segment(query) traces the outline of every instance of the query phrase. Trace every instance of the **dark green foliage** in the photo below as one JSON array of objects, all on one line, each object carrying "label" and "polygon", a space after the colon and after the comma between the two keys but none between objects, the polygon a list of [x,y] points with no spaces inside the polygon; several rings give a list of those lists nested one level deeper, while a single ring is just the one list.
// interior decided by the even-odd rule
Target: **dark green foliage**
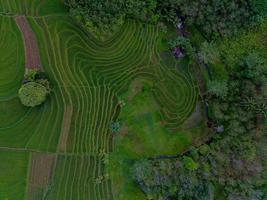
[{"label": "dark green foliage", "polygon": [[[168,199],[171,197],[178,197],[178,199],[192,199],[206,200],[210,195],[209,188],[209,184],[197,178],[197,174],[196,171],[188,170],[183,163],[178,160],[174,161],[175,160],[157,160],[153,161],[143,160],[135,164],[134,169],[134,174],[136,179],[139,183],[143,190],[147,195],[148,199],[152,199],[163,200]],[[188,157],[184,159],[192,159]]]},{"label": "dark green foliage", "polygon": [[72,16],[79,22],[80,22],[91,31],[97,34],[113,32],[117,27],[124,23],[126,17],[148,22],[156,22],[159,20],[166,21],[176,25],[181,21],[181,18],[185,19],[190,24],[198,25],[207,37],[216,36],[225,36],[230,35],[236,32],[242,27],[246,27],[253,22],[265,17],[267,12],[266,0],[238,0],[234,1],[228,0],[192,0],[189,4],[188,0],[116,0],[107,1],[103,0],[65,0],[70,9]]},{"label": "dark green foliage", "polygon": [[250,4],[252,8],[252,9],[256,14],[254,18],[255,18],[255,21],[258,21],[264,19],[267,15],[267,1],[265,0],[250,0]]},{"label": "dark green foliage", "polygon": [[171,23],[176,26],[180,21],[181,20],[177,17],[177,13],[179,6],[179,1],[175,0],[157,0],[157,8],[156,10],[161,20],[167,21],[167,22]]},{"label": "dark green foliage", "polygon": [[104,0],[66,0],[67,4],[70,8],[71,15],[79,22],[83,24],[87,28],[91,31],[96,34],[106,34],[114,31],[118,26],[122,25],[127,17],[137,19],[143,21],[157,21],[157,15],[153,14],[156,7],[156,2],[153,0],[141,1],[143,0],[112,0],[108,1]]},{"label": "dark green foliage", "polygon": [[238,29],[249,23],[251,18],[255,14],[249,4],[249,1],[241,0],[231,1],[233,0],[202,0],[204,1],[195,0],[191,0],[189,4],[187,0],[180,0],[180,6],[181,13],[187,17],[187,21],[191,24],[195,24],[200,27],[203,32],[209,36],[226,36],[238,31]]},{"label": "dark green foliage", "polygon": [[110,126],[110,129],[112,133],[118,133],[119,132],[121,127],[119,122],[112,122]]}]

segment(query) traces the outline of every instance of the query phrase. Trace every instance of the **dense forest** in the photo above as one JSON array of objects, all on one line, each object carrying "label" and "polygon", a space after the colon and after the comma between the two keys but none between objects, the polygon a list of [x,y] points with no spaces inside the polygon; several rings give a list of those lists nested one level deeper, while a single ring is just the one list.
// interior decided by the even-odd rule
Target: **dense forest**
[{"label": "dense forest", "polygon": [[236,1],[225,0],[221,1],[217,0],[207,1],[193,0],[189,3],[185,0],[148,0],[144,1],[140,0],[113,0],[109,1],[101,0],[67,0],[67,4],[70,8],[70,12],[76,20],[92,31],[99,33],[114,31],[117,26],[123,24],[126,18],[130,18],[153,23],[163,20],[177,24],[181,17],[186,20],[186,23],[195,25],[201,28],[203,32],[209,36],[225,36],[237,32],[239,28],[255,23],[265,17],[267,8],[265,0],[234,0]]},{"label": "dense forest", "polygon": [[[153,24],[158,24],[162,23],[182,30],[190,34],[182,34],[169,40],[170,50],[178,48],[191,59],[196,66],[204,69],[209,68],[210,76],[205,82],[206,91],[202,96],[209,108],[208,113],[208,125],[214,134],[205,143],[189,148],[183,155],[178,155],[173,158],[149,158],[136,161],[133,167],[133,176],[148,199],[164,200],[175,199],[190,199],[203,200],[212,199],[218,194],[222,199],[235,200],[258,200],[267,198],[266,190],[267,170],[266,161],[267,151],[265,145],[267,140],[265,123],[267,115],[266,93],[267,73],[267,58],[265,49],[256,48],[244,39],[240,45],[235,45],[235,41],[231,42],[231,38],[243,37],[244,31],[248,36],[255,27],[264,25],[267,12],[267,0],[262,0],[144,0],[68,0],[66,2],[70,9],[71,14],[80,25],[97,35],[108,34],[113,32],[127,20],[132,19]],[[201,41],[196,41],[190,32],[193,28],[197,29],[205,39]],[[246,36],[256,43],[259,38]],[[228,52],[228,48],[233,49]]]}]

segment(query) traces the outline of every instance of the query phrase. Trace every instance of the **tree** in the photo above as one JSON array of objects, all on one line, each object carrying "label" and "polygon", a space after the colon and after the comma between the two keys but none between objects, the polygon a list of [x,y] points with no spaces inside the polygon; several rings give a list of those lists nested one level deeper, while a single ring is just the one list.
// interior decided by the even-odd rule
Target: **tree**
[{"label": "tree", "polygon": [[22,86],[19,90],[19,97],[22,104],[28,107],[34,107],[39,105],[43,103],[46,99],[47,95],[49,92],[46,87],[41,84],[34,82],[29,82],[27,83],[22,85]]},{"label": "tree", "polygon": [[187,0],[180,0],[179,6],[180,12],[182,15],[186,16],[188,24],[194,24],[201,28],[201,29],[208,37],[213,36],[226,36],[236,32],[242,27],[249,24],[254,13],[250,5],[250,0],[246,1],[242,0],[234,0],[236,1],[228,0],[191,0],[189,4]]}]

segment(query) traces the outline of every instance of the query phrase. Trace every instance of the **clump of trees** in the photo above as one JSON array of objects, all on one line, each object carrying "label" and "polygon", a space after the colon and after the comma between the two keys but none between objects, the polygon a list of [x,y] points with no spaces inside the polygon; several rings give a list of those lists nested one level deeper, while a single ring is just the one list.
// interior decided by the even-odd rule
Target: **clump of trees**
[{"label": "clump of trees", "polygon": [[35,70],[28,70],[25,76],[25,78],[22,85],[20,89],[19,88],[18,96],[21,102],[24,106],[30,107],[34,107],[39,105],[43,103],[46,99],[51,90],[49,82],[46,76],[43,72]]},{"label": "clump of trees", "polygon": [[102,0],[66,0],[67,5],[69,6],[71,15],[80,23],[84,25],[89,30],[97,35],[103,34],[110,33],[117,29],[118,26],[122,25],[125,21],[126,17],[131,18],[137,19],[143,21],[157,21],[157,15],[153,14],[156,7],[156,1],[152,0],[145,1],[141,0],[108,0],[110,1]]},{"label": "clump of trees", "polygon": [[201,1],[197,0],[193,0],[189,3],[185,0],[181,0],[179,6],[181,13],[187,17],[187,21],[188,23],[197,25],[203,32],[209,36],[224,36],[229,35],[237,31],[237,30],[250,22],[252,16],[254,16],[254,13],[250,5],[249,1],[237,0],[238,1],[226,0],[211,0],[213,1],[207,0]]},{"label": "clump of trees", "polygon": [[[257,119],[260,114],[263,118],[266,111],[266,94],[262,93],[262,88],[267,82],[267,67],[263,59],[255,53],[251,53],[246,57],[231,71],[227,85],[228,89],[224,95],[212,95],[210,101],[213,108],[214,120],[225,127],[223,133],[217,133],[208,143],[195,148],[191,148],[186,154],[179,156],[175,159],[155,159],[138,161],[134,167],[134,176],[144,192],[146,193],[149,199],[211,199],[217,195],[224,196],[227,200],[246,199],[251,199],[260,200],[265,198],[264,193],[261,187],[264,185],[266,170],[263,154],[257,146],[259,137],[263,137],[263,133],[257,129],[258,124]],[[253,102],[248,101],[248,99],[253,98]]]},{"label": "clump of trees", "polygon": [[123,24],[126,18],[131,18],[148,22],[166,21],[177,25],[182,17],[189,24],[197,25],[208,37],[215,36],[226,36],[236,32],[241,28],[250,24],[254,21],[266,16],[267,12],[266,0],[250,0],[246,1],[242,0],[238,0],[234,1],[230,0],[191,0],[189,4],[187,0],[115,0],[65,0],[70,9],[70,12],[73,17],[91,31],[97,34],[101,34],[114,31],[119,26]]}]

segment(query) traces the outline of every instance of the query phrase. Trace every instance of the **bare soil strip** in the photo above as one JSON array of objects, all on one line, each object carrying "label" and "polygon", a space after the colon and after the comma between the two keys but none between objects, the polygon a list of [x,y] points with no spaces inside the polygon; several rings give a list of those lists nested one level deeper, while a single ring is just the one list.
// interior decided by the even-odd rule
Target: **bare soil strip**
[{"label": "bare soil strip", "polygon": [[30,173],[29,184],[32,185],[41,187],[45,187],[49,184],[55,162],[56,156],[51,154],[38,153],[34,153],[32,154],[31,167]]},{"label": "bare soil strip", "polygon": [[29,182],[28,193],[29,199],[36,199],[37,196],[41,198],[44,194],[48,187],[51,181],[53,174],[54,168],[56,164],[56,155],[51,154],[39,153],[33,153],[32,156],[31,162],[31,166],[29,178]]},{"label": "bare soil strip", "polygon": [[72,106],[68,105],[67,104],[64,108],[63,122],[62,123],[61,134],[59,146],[59,151],[61,152],[65,152],[66,148],[67,141],[70,129],[72,116],[73,110]]},{"label": "bare soil strip", "polygon": [[25,16],[16,16],[14,17],[17,25],[22,34],[24,42],[25,56],[26,62],[25,60],[25,65],[26,69],[33,69],[42,70],[41,62],[40,57],[39,51],[37,43],[36,37],[29,24]]}]

